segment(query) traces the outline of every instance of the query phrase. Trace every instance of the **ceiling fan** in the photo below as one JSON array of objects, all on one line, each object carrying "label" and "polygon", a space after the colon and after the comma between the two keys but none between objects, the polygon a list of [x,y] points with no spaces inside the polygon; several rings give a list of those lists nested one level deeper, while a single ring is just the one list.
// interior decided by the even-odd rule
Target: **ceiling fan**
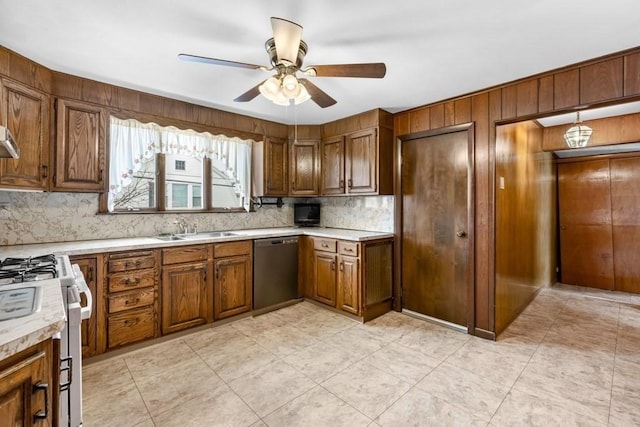
[{"label": "ceiling fan", "polygon": [[235,99],[236,102],[247,102],[252,100],[260,94],[278,105],[298,104],[310,99],[323,109],[338,102],[306,78],[299,78],[295,75],[299,72],[308,77],[344,77],[383,78],[386,73],[386,67],[384,63],[367,63],[324,65],[315,65],[302,68],[303,61],[308,49],[307,44],[301,39],[302,33],[302,26],[286,19],[272,17],[271,22],[274,36],[266,41],[265,48],[269,56],[271,67],[180,53],[177,57],[182,60],[242,68],[254,69],[270,72],[275,71],[275,74],[263,81]]}]

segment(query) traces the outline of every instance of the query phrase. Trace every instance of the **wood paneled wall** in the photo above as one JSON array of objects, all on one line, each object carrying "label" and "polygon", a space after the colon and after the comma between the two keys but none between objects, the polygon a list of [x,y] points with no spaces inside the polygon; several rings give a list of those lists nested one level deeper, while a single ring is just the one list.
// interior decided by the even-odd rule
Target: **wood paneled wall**
[{"label": "wood paneled wall", "polygon": [[[587,121],[583,123],[593,129],[593,134],[588,143],[589,147],[593,146],[612,145],[636,142],[640,142],[640,113]],[[570,125],[561,125],[544,128],[543,135],[543,150],[548,151],[563,150],[568,148],[564,139],[564,134]]]},{"label": "wood paneled wall", "polygon": [[496,200],[495,219],[495,331],[497,335],[510,324],[535,296],[540,288],[555,284],[556,252],[556,213],[555,170],[552,154],[542,152],[542,129],[532,121],[520,123],[498,126],[495,149]]},{"label": "wood paneled wall", "polygon": [[495,125],[526,120],[589,107],[607,105],[640,99],[640,47],[540,74],[492,88],[394,114],[394,131],[397,136],[473,121],[476,126],[476,187],[475,191],[476,253],[475,278],[476,301],[475,310],[477,335],[492,336],[496,329],[494,304],[501,304],[495,299],[495,214],[494,210],[495,154]]},{"label": "wood paneled wall", "polygon": [[147,93],[53,71],[5,48],[0,45],[0,75],[7,76],[53,96],[92,103],[106,108],[114,115],[125,118],[134,117],[143,120],[152,120],[162,124],[182,125],[199,130],[205,130],[230,136],[260,140],[267,136],[286,138],[288,131],[287,125],[228,112]]}]

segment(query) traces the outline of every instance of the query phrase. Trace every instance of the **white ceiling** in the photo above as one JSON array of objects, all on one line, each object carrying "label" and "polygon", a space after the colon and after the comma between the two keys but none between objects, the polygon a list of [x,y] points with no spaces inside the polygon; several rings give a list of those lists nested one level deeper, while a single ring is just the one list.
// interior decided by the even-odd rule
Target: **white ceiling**
[{"label": "white ceiling", "polygon": [[[270,0],[205,1],[201,0],[55,0],[0,0],[3,19],[0,28],[0,44],[54,70],[225,110],[284,123],[318,124],[379,107],[393,113],[640,45],[639,30],[640,2],[636,0],[587,1],[583,0],[490,0],[486,1],[466,0],[391,2],[387,0]],[[258,71],[179,61],[176,54],[185,53],[269,66],[263,43],[272,35],[270,16],[282,17],[304,26],[303,38],[310,48],[303,65],[372,62],[386,62],[388,75],[383,79],[315,78],[313,82],[339,102],[323,110],[310,101],[293,108],[277,106],[260,96],[248,103],[236,103],[232,100],[266,78],[268,74]]]}]

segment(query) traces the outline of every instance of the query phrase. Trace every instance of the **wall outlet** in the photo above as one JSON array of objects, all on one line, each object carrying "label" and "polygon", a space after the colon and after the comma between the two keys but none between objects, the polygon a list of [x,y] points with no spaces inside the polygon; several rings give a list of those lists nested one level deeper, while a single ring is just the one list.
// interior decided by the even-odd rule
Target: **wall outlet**
[{"label": "wall outlet", "polygon": [[501,189],[505,189],[505,180],[503,176],[502,176],[500,177],[499,178],[499,188]]}]

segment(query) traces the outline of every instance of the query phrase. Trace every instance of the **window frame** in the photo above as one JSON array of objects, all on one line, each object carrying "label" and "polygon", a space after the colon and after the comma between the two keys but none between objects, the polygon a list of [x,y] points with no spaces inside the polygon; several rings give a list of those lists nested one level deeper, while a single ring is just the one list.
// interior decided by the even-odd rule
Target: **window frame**
[{"label": "window frame", "polygon": [[[212,207],[212,174],[211,159],[203,157],[203,178],[201,192],[203,209],[166,209],[165,198],[166,194],[166,164],[165,153],[155,153],[156,171],[155,189],[156,207],[150,208],[118,209],[110,212],[108,208],[108,192],[100,192],[98,214],[115,215],[142,214],[159,214],[222,213],[248,213],[244,207]],[[266,139],[265,135],[234,131],[230,129],[213,127],[190,122],[185,122],[164,117],[151,116],[146,114],[119,114],[112,111],[111,115],[122,120],[133,119],[145,123],[151,122],[163,126],[172,126],[184,130],[193,130],[197,132],[208,132],[212,134],[224,135],[230,138],[239,138],[251,142],[253,150],[257,141],[262,141]],[[249,212],[255,212],[255,206],[253,202],[253,187],[255,164],[251,165],[249,185]],[[255,153],[251,156],[255,159]]]}]

